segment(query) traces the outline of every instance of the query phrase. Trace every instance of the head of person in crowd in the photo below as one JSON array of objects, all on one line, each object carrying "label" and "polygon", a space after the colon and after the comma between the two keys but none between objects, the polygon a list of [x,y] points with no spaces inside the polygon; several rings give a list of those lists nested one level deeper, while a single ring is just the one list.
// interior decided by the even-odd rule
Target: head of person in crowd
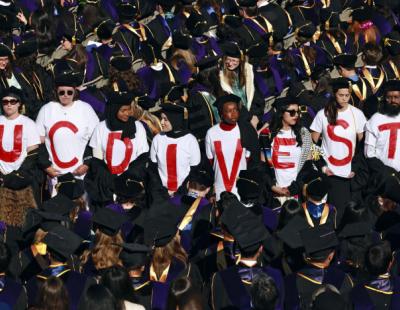
[{"label": "head of person in crowd", "polygon": [[184,215],[179,209],[178,207],[165,200],[160,197],[153,202],[145,220],[144,240],[147,245],[152,247],[153,249],[151,261],[151,265],[157,277],[160,278],[163,272],[173,260],[175,260],[182,264],[186,265],[188,257],[180,242],[180,236],[178,226]]},{"label": "head of person in crowd", "polygon": [[152,134],[155,135],[161,132],[162,128],[161,127],[160,121],[158,117],[149,111],[154,108],[156,104],[154,100],[147,95],[136,96],[132,106],[132,115],[136,120],[140,120],[145,122],[149,128]]},{"label": "head of person in crowd", "polygon": [[312,296],[311,309],[314,310],[329,310],[342,309],[346,309],[346,302],[345,300],[336,287],[330,284],[324,284],[313,292]]},{"label": "head of person in crowd", "polygon": [[110,43],[113,39],[113,33],[116,26],[114,22],[110,19],[105,19],[100,22],[94,30],[94,32],[97,36],[99,40],[102,44],[106,44]]},{"label": "head of person in crowd", "polygon": [[102,310],[119,310],[121,309],[117,300],[109,290],[104,285],[98,284],[94,284],[87,289],[84,293],[82,297],[81,296],[82,300],[79,306],[79,310],[91,310],[95,309]]},{"label": "head of person in crowd", "polygon": [[185,65],[189,70],[190,72],[195,73],[196,71],[195,62],[196,64],[196,57],[191,48],[193,38],[189,35],[183,33],[177,30],[172,36],[173,44],[171,48],[167,51],[170,55],[168,58],[173,68],[176,70],[182,69]]},{"label": "head of person in crowd", "polygon": [[271,133],[271,138],[275,137],[280,131],[285,131],[292,130],[296,137],[297,145],[300,146],[302,145],[301,130],[301,125],[299,121],[300,115],[299,105],[297,101],[289,97],[282,97],[276,99],[273,105],[274,107],[274,112],[269,126]]},{"label": "head of person in crowd", "polygon": [[231,94],[227,95],[224,95],[220,97],[214,102],[214,106],[216,106],[222,122],[229,125],[236,125],[239,119],[240,113],[240,99],[238,96]]},{"label": "head of person in crowd", "polygon": [[64,283],[59,277],[51,276],[45,280],[43,284],[40,289],[38,296],[38,308],[34,309],[47,310],[56,309],[65,310],[69,310],[69,299],[68,292]]},{"label": "head of person in crowd", "polygon": [[357,75],[356,71],[355,66],[357,60],[357,56],[353,54],[351,54],[343,53],[338,55],[333,58],[333,63],[336,67],[340,76],[344,77],[345,78],[355,78]]},{"label": "head of person in crowd", "polygon": [[393,29],[391,32],[386,35],[383,39],[383,46],[384,48],[387,52],[389,59],[395,59],[399,57],[400,53],[400,33],[398,29]]},{"label": "head of person in crowd", "polygon": [[239,13],[242,17],[246,18],[250,18],[258,15],[258,13],[257,0],[246,0],[244,1],[239,1],[237,2],[239,6]]},{"label": "head of person in crowd", "polygon": [[379,111],[381,113],[388,116],[395,116],[399,115],[400,111],[400,81],[398,80],[388,80],[384,85],[384,92],[383,99],[380,106]]},{"label": "head of person in crowd", "polygon": [[312,266],[323,269],[328,268],[332,261],[335,255],[336,247],[339,243],[334,230],[331,225],[321,225],[316,227],[305,229],[300,231],[301,242],[304,248],[303,256],[306,263]]},{"label": "head of person in crowd", "polygon": [[195,167],[197,168],[192,169],[188,177],[187,187],[188,191],[188,194],[194,197],[206,197],[210,190],[213,184],[213,180],[211,175],[204,169],[200,167]]},{"label": "head of person in crowd", "polygon": [[278,226],[278,230],[282,229],[284,227],[289,223],[291,219],[293,219],[296,215],[301,214],[302,209],[298,201],[294,199],[289,199],[291,200],[286,200],[283,204],[281,210],[279,214]]},{"label": "head of person in crowd", "polygon": [[121,204],[125,210],[131,209],[135,207],[142,208],[146,208],[146,194],[144,186],[144,183],[137,179],[132,176],[121,175],[114,179],[114,184],[116,199],[117,203]]},{"label": "head of person in crowd", "polygon": [[383,58],[383,53],[382,49],[380,45],[372,44],[373,43],[368,43],[364,45],[362,55],[362,59],[365,65],[372,66],[376,66],[380,64]]},{"label": "head of person in crowd", "polygon": [[263,173],[261,169],[257,168],[242,170],[239,173],[236,184],[240,198],[240,201],[248,207],[259,205],[264,197],[265,193],[264,189],[265,187],[265,182]]},{"label": "head of person in crowd", "polygon": [[346,78],[342,77],[340,78],[333,79],[331,83],[333,96],[332,96],[331,100],[329,100],[327,105],[324,110],[325,110],[325,114],[328,120],[328,123],[332,125],[336,125],[338,115],[338,111],[347,108],[350,102],[351,98],[351,92],[352,90],[351,85],[351,81]]},{"label": "head of person in crowd", "polygon": [[304,45],[305,49],[304,48],[304,53],[310,56],[315,59],[316,57],[316,52],[312,53],[312,47],[305,45],[305,43],[311,42],[315,42],[317,38],[315,37],[317,32],[317,29],[313,23],[309,21],[305,21],[303,22],[297,26],[295,31],[297,44],[300,46]]},{"label": "head of person in crowd", "polygon": [[189,278],[179,278],[173,282],[169,290],[167,310],[201,310],[205,309],[202,296],[200,292],[195,288],[193,286]]},{"label": "head of person in crowd", "polygon": [[366,269],[368,273],[371,277],[377,277],[385,274],[389,272],[394,260],[391,247],[389,241],[383,241],[376,244],[371,245],[368,249],[366,255],[365,263]]},{"label": "head of person in crowd", "polygon": [[37,52],[38,46],[36,37],[28,38],[17,45],[14,50],[15,56],[15,66],[19,68],[23,71],[25,75],[29,76],[35,72],[39,66],[36,62],[37,58]]},{"label": "head of person in crowd", "polygon": [[79,97],[79,93],[77,87],[80,83],[79,78],[80,80],[80,75],[78,72],[74,72],[68,71],[70,72],[64,72],[55,77],[56,97],[58,101],[62,106],[67,107],[71,106],[74,102]]},{"label": "head of person in crowd", "polygon": [[17,118],[20,114],[22,110],[23,106],[23,95],[22,91],[13,86],[4,91],[1,95],[2,97],[2,114],[6,116],[6,118],[11,119],[11,120]]},{"label": "head of person in crowd", "polygon": [[3,43],[0,43],[0,72],[5,72],[7,78],[10,78],[12,73],[11,61],[13,56],[13,54],[11,50],[8,46]]},{"label": "head of person in crowd", "polygon": [[256,275],[251,285],[250,292],[253,308],[255,310],[274,310],[278,301],[279,293],[276,286],[275,282],[273,278],[264,273],[260,273]]},{"label": "head of person in crowd", "polygon": [[124,301],[127,301],[133,303],[137,302],[134,292],[132,288],[128,272],[124,267],[120,266],[112,266],[101,273],[101,284],[105,286],[112,294],[116,300],[120,303],[122,309]]},{"label": "head of person in crowd", "polygon": [[[29,19],[29,23],[32,28],[35,32],[37,38],[38,44],[38,51],[46,55],[50,55],[56,48],[59,43],[56,39],[56,30],[54,26],[54,17],[51,12],[44,10],[37,10],[32,13]],[[48,7],[51,5],[49,3]],[[45,0],[45,2],[49,0]]]},{"label": "head of person in crowd", "polygon": [[313,71],[310,77],[313,90],[315,94],[330,94],[332,90],[331,87],[331,81],[330,72],[328,68],[320,66],[317,66]]},{"label": "head of person in crowd", "polygon": [[361,47],[362,42],[367,42],[375,44],[377,43],[380,37],[380,33],[377,27],[372,20],[373,10],[371,7],[361,7],[352,11],[351,16],[351,24],[349,27],[348,32],[354,35],[355,45]]},{"label": "head of person in crowd", "polygon": [[315,204],[325,203],[327,199],[327,195],[330,188],[329,181],[325,175],[315,170],[310,170],[303,178],[304,183],[303,188],[303,195],[306,200]]},{"label": "head of person in crowd", "polygon": [[128,272],[130,279],[134,282],[141,279],[141,278],[146,266],[150,260],[150,255],[151,249],[147,246],[143,244],[137,243],[124,243],[121,245],[122,249],[120,256],[121,261]]},{"label": "head of person in crowd", "polygon": [[244,55],[238,43],[234,42],[226,42],[222,47],[224,53],[222,59],[222,75],[232,87],[237,80],[240,87],[244,87],[246,82],[245,67],[246,60]]},{"label": "head of person in crowd", "polygon": [[[74,223],[80,210],[85,210],[86,204],[84,197],[84,186],[83,181],[74,177],[72,173],[68,173],[58,177],[58,183],[56,184],[56,188],[58,195],[52,198],[53,199],[61,195],[66,197],[62,198],[62,203],[55,202],[54,204],[60,209],[68,210],[70,220]],[[68,200],[72,201],[75,207],[70,204]]]},{"label": "head of person in crowd", "polygon": [[118,51],[110,57],[110,64],[108,73],[109,75],[109,87],[111,90],[115,90],[115,83],[119,84],[122,80],[126,86],[126,90],[132,92],[137,92],[142,88],[141,82],[138,76],[132,69],[132,57],[128,56],[125,56],[122,52]]},{"label": "head of person in crowd", "polygon": [[222,95],[222,90],[220,85],[219,74],[219,68],[220,58],[217,56],[210,56],[204,58],[196,63],[197,72],[195,75],[195,81],[203,86],[205,86],[210,93],[215,97]]},{"label": "head of person in crowd", "polygon": [[162,131],[167,135],[171,137],[178,137],[187,133],[188,123],[188,112],[186,107],[184,107],[181,101],[181,97],[185,94],[184,93],[182,86],[175,85],[177,86],[172,86],[165,99],[164,103],[160,105],[161,109],[159,112],[160,114],[161,122],[160,120]]},{"label": "head of person in crowd", "polygon": [[124,242],[121,230],[123,224],[128,221],[128,217],[125,215],[117,212],[108,208],[101,208],[93,215],[93,229],[95,232],[94,247],[90,250],[84,252],[81,258],[83,265],[91,258],[97,270],[106,268],[117,265],[123,265],[119,257],[122,249],[119,245]]}]

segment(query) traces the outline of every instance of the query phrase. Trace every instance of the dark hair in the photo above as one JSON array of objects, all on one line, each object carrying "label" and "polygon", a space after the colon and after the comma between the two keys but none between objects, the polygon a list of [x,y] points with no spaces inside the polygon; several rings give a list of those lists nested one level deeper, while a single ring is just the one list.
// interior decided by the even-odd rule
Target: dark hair
[{"label": "dark hair", "polygon": [[133,292],[130,281],[128,271],[124,268],[120,266],[112,266],[114,267],[107,268],[102,274],[101,280],[101,284],[105,286],[114,296],[118,301],[122,302],[125,300],[136,303],[137,301]]},{"label": "dark hair", "polygon": [[10,258],[11,256],[10,251],[8,247],[5,243],[1,242],[0,245],[0,272],[6,272],[8,268],[10,262]]},{"label": "dark hair", "polygon": [[371,43],[367,43],[364,45],[362,57],[366,65],[378,65],[380,64],[382,59],[383,59],[383,55],[382,48],[378,45]]},{"label": "dark hair", "polygon": [[271,277],[264,273],[259,273],[261,274],[256,275],[253,281],[250,289],[250,293],[252,301],[253,309],[256,310],[271,310],[275,309],[276,303],[277,303],[279,294],[274,280]]},{"label": "dark hair", "polygon": [[365,264],[367,270],[371,276],[377,276],[388,272],[389,267],[392,260],[392,253],[390,244],[388,241],[384,241],[377,244],[370,246],[367,251]]},{"label": "dark hair", "polygon": [[[283,106],[279,105],[275,112],[273,113],[269,128],[270,128],[271,134],[271,140],[277,135],[284,125],[282,123],[283,115],[288,107],[293,104],[294,105],[298,105],[297,101],[292,103]],[[297,145],[298,146],[302,146],[301,125],[298,121],[295,125],[291,126],[292,129],[296,137]]]},{"label": "dark hair", "polygon": [[292,199],[285,201],[284,204],[283,203],[279,216],[278,225],[278,229],[282,229],[294,216],[300,213],[301,209],[300,205],[298,201],[294,199]]},{"label": "dark hair", "polygon": [[112,294],[104,285],[96,284],[89,287],[83,295],[82,297],[82,301],[79,306],[78,310],[120,310],[121,308]]},{"label": "dark hair", "polygon": [[191,282],[188,278],[180,278],[173,282],[170,288],[169,293],[167,306],[167,310],[177,310],[175,309],[184,310],[203,310],[204,308],[202,298],[202,296],[198,290],[194,288]]},{"label": "dark hair", "polygon": [[344,212],[340,226],[339,230],[348,224],[360,222],[364,222],[368,220],[368,211],[364,204],[354,201],[349,201],[345,206]]},{"label": "dark hair", "polygon": [[[342,88],[337,89],[333,88],[335,89],[332,89],[333,96],[331,96],[324,110],[326,116],[329,124],[332,125],[336,125],[337,118],[338,114],[338,103],[337,103],[335,95],[338,91],[338,90]],[[349,91],[351,90],[349,89],[348,89]]]},{"label": "dark hair", "polygon": [[50,257],[54,260],[58,262],[62,262],[63,263],[67,261],[68,259],[54,251],[48,247],[47,248],[47,252]]},{"label": "dark hair", "polygon": [[35,31],[38,43],[38,51],[44,54],[49,55],[53,52],[57,44],[56,41],[56,27],[54,27],[54,20],[51,13],[39,10],[33,13],[31,19],[31,23]]},{"label": "dark hair", "polygon": [[315,90],[313,91],[317,94],[328,92],[332,92],[331,86],[330,85],[331,81],[330,72],[326,70],[320,73],[315,81],[317,84]]},{"label": "dark hair", "polygon": [[54,276],[52,276],[45,280],[39,292],[37,306],[38,304],[40,310],[54,310],[52,309],[69,310],[69,303],[68,292],[62,280]]},{"label": "dark hair", "polygon": [[217,98],[223,94],[223,91],[220,85],[219,72],[219,68],[216,66],[213,67],[201,70],[199,72],[196,76],[196,81],[207,88],[210,93],[215,97]]}]

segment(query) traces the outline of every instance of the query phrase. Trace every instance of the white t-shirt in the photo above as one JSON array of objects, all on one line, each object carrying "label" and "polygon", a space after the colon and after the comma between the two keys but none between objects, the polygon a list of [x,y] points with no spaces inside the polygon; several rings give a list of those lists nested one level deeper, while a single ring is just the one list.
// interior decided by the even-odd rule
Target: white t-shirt
[{"label": "white t-shirt", "polygon": [[19,115],[15,120],[8,120],[4,115],[0,115],[0,135],[1,139],[0,158],[0,168],[3,174],[7,174],[15,170],[18,170],[25,159],[27,155],[27,148],[36,145],[40,145],[40,137],[38,133],[34,122],[29,118],[23,115]]},{"label": "white t-shirt", "polygon": [[214,178],[216,197],[218,201],[220,198],[220,194],[224,191],[232,192],[234,194],[239,197],[236,186],[236,180],[240,170],[247,170],[247,163],[246,158],[250,157],[250,152],[242,148],[240,136],[240,130],[238,124],[231,131],[223,130],[218,123],[210,128],[207,132],[205,141],[206,153],[208,159],[213,160],[213,167],[215,176]]},{"label": "white t-shirt", "polygon": [[273,140],[271,147],[271,159],[275,172],[276,181],[277,186],[282,187],[287,187],[296,179],[298,171],[298,167],[301,155],[301,147],[297,145],[296,136],[292,130],[281,130]]},{"label": "white t-shirt", "polygon": [[322,134],[322,148],[326,162],[329,168],[335,175],[347,178],[351,172],[351,161],[354,154],[357,138],[357,134],[363,132],[366,121],[366,119],[362,111],[353,106],[349,105],[345,111],[338,112],[337,123],[335,126],[329,125],[327,118],[323,109],[318,112],[310,127],[311,130]]},{"label": "white t-shirt", "polygon": [[130,139],[126,138],[123,140],[120,139],[122,131],[111,131],[107,128],[106,121],[102,121],[97,126],[94,131],[89,145],[94,149],[101,150],[103,156],[102,156],[112,174],[121,174],[126,171],[130,163],[134,161],[141,154],[149,151],[149,146],[147,142],[147,138],[145,129],[139,121],[135,121],[136,131],[134,139]]},{"label": "white t-shirt", "polygon": [[386,165],[391,167],[400,172],[400,137],[398,136],[400,128],[400,115],[392,117],[384,115],[380,113],[375,113],[365,125],[365,147],[364,151],[367,158],[375,157],[382,161]]},{"label": "white t-shirt", "polygon": [[52,163],[55,169],[59,170],[61,174],[65,174],[69,172],[73,172],[76,168],[83,164],[83,157],[86,146],[91,137],[93,132],[99,121],[98,117],[90,105],[80,100],[76,100],[70,107],[63,107],[59,102],[50,102],[43,106],[40,110],[36,120],[36,124],[40,135],[45,137],[45,143]]},{"label": "white t-shirt", "polygon": [[189,174],[191,166],[196,166],[200,163],[201,157],[199,145],[195,137],[191,133],[178,138],[172,138],[163,133],[158,133],[153,139],[150,152],[150,158],[152,162],[158,164],[158,170],[163,186],[172,191],[176,191]]}]

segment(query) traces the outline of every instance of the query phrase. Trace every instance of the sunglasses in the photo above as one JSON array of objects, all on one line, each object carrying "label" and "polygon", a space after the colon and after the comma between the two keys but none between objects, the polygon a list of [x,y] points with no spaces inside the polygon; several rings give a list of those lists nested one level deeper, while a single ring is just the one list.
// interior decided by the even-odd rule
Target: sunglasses
[{"label": "sunglasses", "polygon": [[60,96],[64,96],[65,94],[69,96],[71,96],[75,93],[74,92],[73,90],[69,90],[67,91],[62,90],[58,92],[59,97]]},{"label": "sunglasses", "polygon": [[7,104],[15,105],[20,101],[16,99],[9,99],[11,100],[3,99],[2,101],[2,105],[9,105]]},{"label": "sunglasses", "polygon": [[289,113],[290,116],[293,117],[296,115],[299,115],[300,111],[299,113],[299,110],[285,110],[285,112]]}]

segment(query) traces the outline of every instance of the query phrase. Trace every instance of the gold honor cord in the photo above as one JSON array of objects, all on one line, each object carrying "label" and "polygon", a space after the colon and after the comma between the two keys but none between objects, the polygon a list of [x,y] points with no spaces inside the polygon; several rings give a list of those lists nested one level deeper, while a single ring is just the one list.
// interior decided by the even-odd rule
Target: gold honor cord
[{"label": "gold honor cord", "polygon": [[397,67],[392,60],[389,60],[389,64],[391,67],[396,77],[396,79],[400,79],[399,71]]},{"label": "gold honor cord", "polygon": [[375,95],[376,92],[382,84],[384,80],[384,74],[383,70],[379,68],[380,72],[380,75],[378,79],[378,81],[375,85],[374,79],[370,72],[367,68],[364,67],[362,70],[364,76],[369,83]]},{"label": "gold honor cord", "polygon": [[179,230],[183,230],[192,220],[193,216],[197,209],[201,200],[201,197],[198,197],[193,203],[185,215],[183,219],[178,227]]},{"label": "gold honor cord", "polygon": [[360,101],[364,101],[366,99],[367,93],[367,89],[365,83],[363,79],[361,79],[362,83],[362,93],[357,84],[353,84],[352,87],[352,89],[355,93],[357,97],[358,97]]}]

